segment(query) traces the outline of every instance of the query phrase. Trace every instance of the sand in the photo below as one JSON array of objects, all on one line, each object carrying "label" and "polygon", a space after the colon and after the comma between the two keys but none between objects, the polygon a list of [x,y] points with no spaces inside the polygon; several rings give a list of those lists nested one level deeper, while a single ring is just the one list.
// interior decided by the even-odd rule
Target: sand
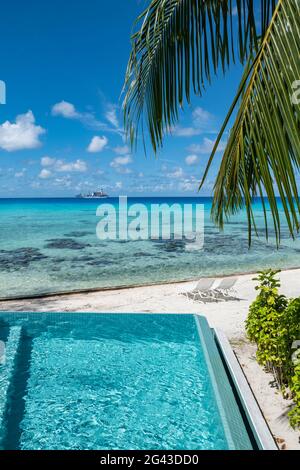
[{"label": "sand", "polygon": [[[250,304],[256,296],[255,283],[252,279],[255,275],[239,275],[236,287],[236,296],[238,300],[218,303],[201,304],[193,302],[180,293],[192,290],[198,282],[179,283],[140,287],[117,290],[103,291],[23,300],[7,301],[0,302],[0,311],[17,311],[96,312],[113,312],[126,313],[130,312],[145,313],[200,313],[207,318],[211,327],[217,327],[223,330],[227,336],[243,368],[244,372],[274,436],[282,449],[295,449],[300,450],[299,433],[292,430],[289,425],[287,416],[291,403],[283,398],[272,384],[272,376],[264,372],[255,360],[255,347],[246,339],[244,324]],[[281,290],[287,297],[295,297],[300,296],[300,269],[282,271],[280,275],[282,286]]]}]

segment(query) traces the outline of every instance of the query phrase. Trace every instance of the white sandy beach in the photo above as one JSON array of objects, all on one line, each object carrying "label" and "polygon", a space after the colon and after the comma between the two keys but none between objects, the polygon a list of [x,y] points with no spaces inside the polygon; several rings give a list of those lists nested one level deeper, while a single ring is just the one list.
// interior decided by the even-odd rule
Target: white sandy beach
[{"label": "white sandy beach", "polygon": [[[251,280],[255,275],[239,275],[236,289],[238,300],[218,303],[200,304],[189,300],[180,293],[193,289],[197,283],[193,282],[170,284],[104,291],[22,300],[0,301],[0,311],[89,312],[109,313],[107,312],[126,313],[132,312],[143,313],[199,313],[205,316],[212,327],[217,327],[223,330],[229,339],[273,434],[282,449],[300,449],[299,434],[291,429],[286,415],[291,404],[282,398],[280,394],[271,384],[272,376],[265,373],[255,361],[255,347],[249,343],[245,336],[244,324],[250,304],[256,296],[255,283]],[[281,290],[287,297],[295,297],[300,296],[300,268],[295,270],[283,271],[280,275],[282,285]]]}]

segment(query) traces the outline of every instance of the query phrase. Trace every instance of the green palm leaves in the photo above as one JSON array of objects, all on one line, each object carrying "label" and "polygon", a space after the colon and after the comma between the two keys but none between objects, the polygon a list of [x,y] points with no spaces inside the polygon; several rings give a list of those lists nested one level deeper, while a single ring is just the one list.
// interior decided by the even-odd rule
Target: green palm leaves
[{"label": "green palm leaves", "polygon": [[[292,83],[300,77],[300,61],[299,0],[202,0],[152,0],[149,6],[137,21],[140,29],[132,37],[132,50],[126,74],[124,108],[125,126],[133,144],[146,125],[155,152],[162,146],[164,135],[169,132],[177,121],[179,108],[185,101],[190,102],[191,92],[201,95],[205,86],[219,70],[225,71],[237,56],[242,63],[247,62],[246,70],[239,90],[216,143],[216,148],[237,105],[241,103],[221,164],[214,191],[213,218],[221,228],[225,218],[246,205],[249,224],[249,241],[255,224],[251,206],[253,196],[261,196],[264,204],[264,194],[269,200],[277,241],[281,240],[278,204],[275,196],[276,188],[281,196],[288,225],[292,236],[299,227],[299,203],[295,174],[300,162],[299,117],[300,108],[291,103]],[[205,177],[215,153],[215,147],[205,173]],[[266,210],[264,205],[267,237],[268,231]]]},{"label": "green palm leaves", "polygon": [[[264,197],[266,195],[269,201],[277,242],[280,242],[280,220],[275,190],[279,191],[290,233],[294,236],[299,227],[299,216],[300,208],[295,171],[300,169],[300,106],[292,103],[293,82],[300,76],[300,4],[298,0],[280,0],[259,50],[244,78],[236,100],[242,95],[241,103],[221,164],[214,190],[213,217],[218,225],[222,227],[225,216],[234,213],[245,205],[248,214],[249,240],[251,242],[251,229],[256,227],[252,209],[252,198],[258,195],[262,199],[265,217],[266,237],[268,237],[268,223]],[[205,177],[219,141],[233,109],[231,109],[219,136],[204,176]]]},{"label": "green palm leaves", "polygon": [[[146,123],[150,133],[151,142],[155,151],[162,145],[163,136],[178,119],[178,107],[182,105],[185,97],[190,102],[190,90],[192,86],[194,93],[201,94],[206,82],[210,82],[212,74],[216,73],[220,67],[224,69],[235,57],[235,52],[237,48],[240,60],[244,61],[251,49],[258,46],[258,35],[256,27],[254,4],[258,4],[258,0],[152,0],[149,6],[135,22],[141,28],[132,36],[132,49],[126,74],[124,107],[125,125],[133,143],[140,128]],[[263,35],[267,27],[275,4],[275,0],[260,0]],[[237,26],[233,26],[233,17],[238,19]]]}]

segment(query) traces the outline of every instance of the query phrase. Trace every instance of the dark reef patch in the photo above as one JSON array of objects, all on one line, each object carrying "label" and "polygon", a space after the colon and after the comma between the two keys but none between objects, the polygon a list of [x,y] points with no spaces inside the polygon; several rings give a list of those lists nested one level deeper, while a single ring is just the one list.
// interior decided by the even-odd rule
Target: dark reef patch
[{"label": "dark reef patch", "polygon": [[95,266],[95,267],[99,266],[104,267],[110,265],[117,265],[118,263],[118,258],[113,259],[115,258],[102,257],[84,256],[79,256],[81,257],[76,257],[72,258],[72,268],[78,268],[78,266]]},{"label": "dark reef patch", "polygon": [[153,258],[153,254],[144,252],[138,252],[133,255],[136,257],[148,257]]},{"label": "dark reef patch", "polygon": [[68,233],[64,235],[65,237],[72,238],[79,238],[87,236],[92,235],[92,233],[87,231],[75,231]]},{"label": "dark reef patch", "polygon": [[55,264],[61,264],[66,262],[66,258],[60,258],[56,257],[54,258],[50,258],[50,261]]},{"label": "dark reef patch", "polygon": [[81,262],[85,263],[90,261],[94,261],[95,258],[92,256],[81,256],[79,257],[72,257],[72,262]]},{"label": "dark reef patch", "polygon": [[41,253],[39,249],[30,247],[26,247],[13,250],[0,250],[0,268],[7,271],[16,270],[29,266],[32,262],[36,262],[49,258],[42,253]]},{"label": "dark reef patch", "polygon": [[117,260],[115,261],[109,260],[104,258],[102,259],[95,259],[91,261],[88,261],[86,264],[90,266],[102,266],[115,265],[117,264]]},{"label": "dark reef patch", "polygon": [[66,249],[77,250],[81,250],[87,247],[90,247],[91,245],[76,241],[71,238],[63,238],[61,239],[51,239],[46,241],[48,242],[45,246],[45,248],[52,249]]},{"label": "dark reef patch", "polygon": [[184,240],[167,240],[169,241],[163,240],[155,240],[156,244],[158,241],[158,245],[157,248],[169,253],[180,253],[185,252],[185,250],[186,244]]}]

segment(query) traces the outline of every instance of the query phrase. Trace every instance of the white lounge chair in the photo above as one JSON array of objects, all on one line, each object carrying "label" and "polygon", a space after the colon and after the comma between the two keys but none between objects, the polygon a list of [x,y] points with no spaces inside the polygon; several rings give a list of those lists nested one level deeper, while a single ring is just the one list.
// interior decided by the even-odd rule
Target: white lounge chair
[{"label": "white lounge chair", "polygon": [[186,296],[190,299],[201,303],[216,302],[229,300],[237,293],[233,288],[239,278],[233,277],[222,279],[220,283],[216,288],[212,289],[215,279],[211,278],[204,278],[199,281],[197,285],[192,291],[183,293]]},{"label": "white lounge chair", "polygon": [[202,301],[200,300],[208,297],[213,291],[212,287],[216,279],[212,278],[204,278],[202,279],[201,279],[193,290],[188,292],[184,292],[183,295],[187,296],[189,299],[196,300],[196,296],[198,301]]},{"label": "white lounge chair", "polygon": [[227,298],[232,296],[232,294],[236,294],[236,291],[233,289],[238,279],[239,278],[233,277],[229,277],[231,278],[224,278],[220,283],[214,290],[214,295],[218,298]]}]

